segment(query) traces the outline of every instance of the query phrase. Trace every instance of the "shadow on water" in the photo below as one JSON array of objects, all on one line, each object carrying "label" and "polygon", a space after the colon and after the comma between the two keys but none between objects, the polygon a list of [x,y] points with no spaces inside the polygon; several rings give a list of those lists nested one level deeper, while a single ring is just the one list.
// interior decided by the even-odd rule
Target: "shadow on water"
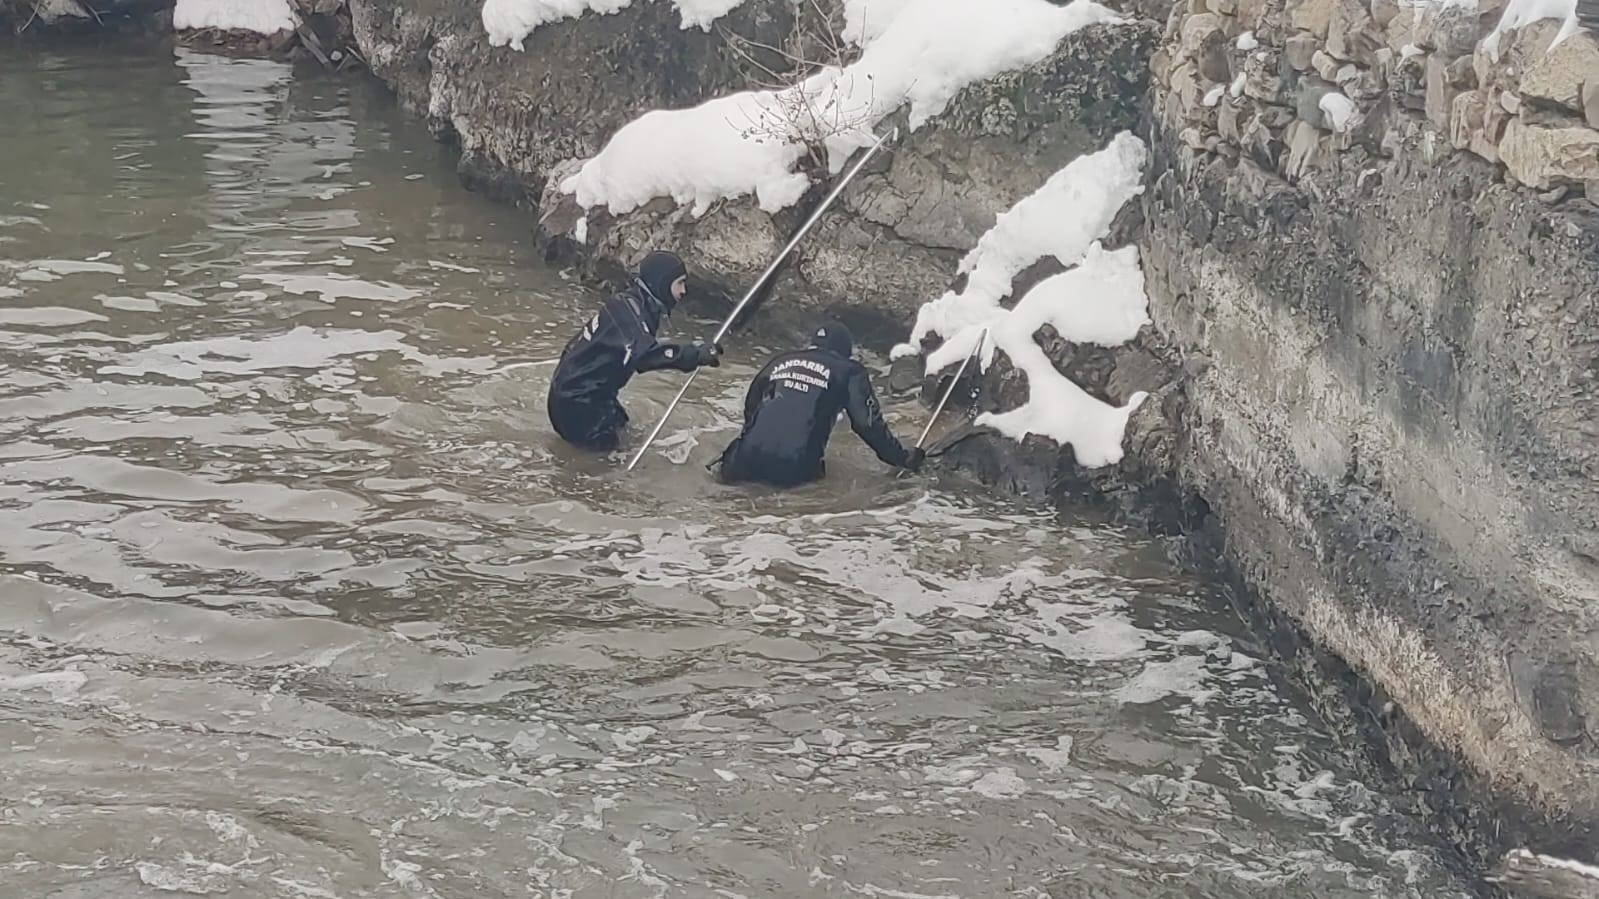
[{"label": "shadow on water", "polygon": [[[1144,540],[1093,519],[1020,511],[965,484],[891,478],[853,437],[839,435],[826,483],[784,495],[716,486],[701,468],[724,444],[762,347],[734,345],[637,473],[555,441],[542,414],[547,364],[597,299],[536,262],[520,218],[457,188],[449,161],[368,85],[298,77],[275,62],[109,51],[0,56],[0,120],[27,123],[0,140],[0,612],[0,879],[11,896],[138,897],[180,893],[259,897],[441,896],[1331,897],[1476,895],[1435,839],[1366,784],[1305,705],[1275,685],[1223,603]],[[678,385],[667,375],[639,378],[626,398],[636,423],[658,416]],[[920,410],[889,409],[897,431],[914,434]]]}]

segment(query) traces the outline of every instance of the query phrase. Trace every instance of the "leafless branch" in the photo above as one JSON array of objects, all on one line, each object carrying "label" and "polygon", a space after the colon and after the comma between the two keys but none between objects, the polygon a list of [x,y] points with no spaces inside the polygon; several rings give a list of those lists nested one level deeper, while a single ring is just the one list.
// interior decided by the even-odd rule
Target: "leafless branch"
[{"label": "leafless branch", "polygon": [[828,139],[870,126],[875,89],[868,90],[864,102],[856,95],[854,75],[842,76],[821,85],[812,84],[815,76],[828,71],[842,73],[859,58],[859,50],[844,39],[843,4],[834,0],[802,0],[796,3],[792,29],[781,47],[741,35],[718,26],[725,43],[747,67],[751,87],[770,93],[770,103],[754,114],[747,114],[744,124],[733,123],[747,140],[804,144],[808,167],[819,168],[826,165]]}]

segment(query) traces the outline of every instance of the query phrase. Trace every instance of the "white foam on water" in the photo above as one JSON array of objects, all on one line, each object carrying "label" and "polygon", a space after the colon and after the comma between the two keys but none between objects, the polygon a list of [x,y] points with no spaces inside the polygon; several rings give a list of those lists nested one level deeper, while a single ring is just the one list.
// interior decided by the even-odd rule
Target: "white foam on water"
[{"label": "white foam on water", "polygon": [[970,791],[991,799],[1013,799],[1024,795],[1028,790],[1026,782],[1016,774],[1014,769],[1007,767],[1001,767],[995,770],[985,773],[969,786]]},{"label": "white foam on water", "polygon": [[[277,369],[313,370],[324,377],[332,371],[335,362],[346,357],[390,351],[421,366],[432,377],[458,372],[484,372],[493,368],[493,360],[486,358],[451,359],[427,354],[409,344],[401,333],[392,330],[316,329],[300,325],[284,333],[268,337],[222,337],[176,342],[138,350],[120,363],[101,367],[100,373],[139,376],[155,374],[191,381],[223,374],[242,375],[262,373]],[[344,386],[348,379],[334,379],[333,386]]]},{"label": "white foam on water", "polygon": [[289,895],[295,899],[341,899],[336,893],[295,879],[277,876],[273,876],[269,879],[279,887],[289,891]]},{"label": "white foam on water", "polygon": [[155,862],[142,861],[135,863],[134,868],[141,883],[159,890],[190,895],[210,895],[226,893],[232,889],[235,880],[231,877],[233,869],[228,866],[205,862],[185,856],[181,869]]},{"label": "white foam on water", "polygon": [[1224,642],[1222,637],[1208,630],[1191,630],[1179,634],[1172,643],[1176,646],[1198,648],[1207,650],[1219,646]]},{"label": "white foam on water", "polygon": [[1070,765],[1072,751],[1074,747],[1074,737],[1067,735],[1058,738],[1055,748],[1051,749],[1032,747],[1020,749],[1021,754],[1032,759],[1037,762],[1047,771],[1053,772],[1065,769]]},{"label": "white foam on water", "polygon": [[423,892],[433,896],[433,891],[428,888],[418,875],[424,869],[419,864],[402,860],[385,858],[380,863],[380,868],[389,879],[404,889],[413,892]]},{"label": "white foam on water", "polygon": [[1073,660],[1105,662],[1138,657],[1147,650],[1150,634],[1132,624],[1126,613],[1118,610],[1095,609],[1074,603],[1035,602],[1036,618],[1031,621],[1020,621],[1015,624],[1018,634],[1030,642],[1045,647]]},{"label": "white foam on water", "polygon": [[231,815],[215,811],[208,811],[204,814],[207,825],[223,842],[243,842],[251,847],[258,846],[258,841],[239,820]]},{"label": "white foam on water", "polygon": [[77,696],[88,680],[87,675],[81,671],[69,669],[61,671],[29,674],[0,678],[0,690],[9,690],[19,692],[41,690],[49,694],[54,702],[64,702]]},{"label": "white foam on water", "polygon": [[0,310],[0,325],[11,325],[45,327],[63,327],[109,321],[107,317],[99,314],[65,307],[13,307]]},{"label": "white foam on water", "polygon": [[964,786],[976,780],[981,776],[978,771],[968,766],[981,763],[981,758],[969,757],[943,764],[923,767],[923,779],[928,783],[956,786]]},{"label": "white foam on water", "polygon": [[1119,688],[1114,694],[1117,701],[1124,704],[1147,704],[1156,702],[1170,696],[1186,696],[1198,704],[1202,704],[1215,694],[1215,690],[1202,688],[1201,684],[1207,675],[1204,658],[1196,656],[1183,656],[1169,661],[1146,663],[1141,672],[1131,681]]}]

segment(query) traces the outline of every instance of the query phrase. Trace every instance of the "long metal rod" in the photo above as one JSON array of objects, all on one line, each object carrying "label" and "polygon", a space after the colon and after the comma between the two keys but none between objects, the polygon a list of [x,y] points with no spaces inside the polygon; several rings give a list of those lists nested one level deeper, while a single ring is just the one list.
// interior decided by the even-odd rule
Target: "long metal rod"
[{"label": "long metal rod", "polygon": [[[839,196],[847,185],[884,144],[896,137],[899,129],[895,128],[879,138],[847,172],[766,269],[734,308],[713,338],[713,343],[719,346],[741,312],[757,294],[780,265]],[[698,375],[700,369],[695,369],[688,377],[647,438],[628,464],[627,470],[632,471],[662,431],[667,421]]]},{"label": "long metal rod", "polygon": [[981,333],[975,349],[966,356],[933,412],[932,416],[920,436],[916,444],[916,449],[921,449],[932,429],[953,393],[961,378],[974,357],[980,355],[989,330],[985,328]]}]

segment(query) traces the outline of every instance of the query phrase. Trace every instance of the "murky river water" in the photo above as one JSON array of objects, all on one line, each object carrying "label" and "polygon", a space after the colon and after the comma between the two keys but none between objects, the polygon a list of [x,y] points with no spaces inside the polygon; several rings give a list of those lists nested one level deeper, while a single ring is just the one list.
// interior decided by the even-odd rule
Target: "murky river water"
[{"label": "murky river water", "polygon": [[[837,439],[827,484],[785,495],[714,486],[700,466],[721,446],[760,350],[742,339],[674,420],[676,437],[635,474],[559,446],[541,411],[548,360],[597,301],[530,257],[523,220],[459,189],[442,154],[366,85],[185,51],[4,51],[0,58],[0,833],[0,895],[89,899],[211,894],[241,897],[1329,897],[1474,895],[1433,838],[1360,777],[1305,706],[1268,676],[1260,655],[1211,591],[1167,565],[1157,546],[1101,523],[1019,510],[955,479],[891,478],[846,431]],[[680,382],[667,374],[639,379],[627,398],[636,422],[653,419]],[[898,431],[914,434],[921,410],[891,403]]]}]

